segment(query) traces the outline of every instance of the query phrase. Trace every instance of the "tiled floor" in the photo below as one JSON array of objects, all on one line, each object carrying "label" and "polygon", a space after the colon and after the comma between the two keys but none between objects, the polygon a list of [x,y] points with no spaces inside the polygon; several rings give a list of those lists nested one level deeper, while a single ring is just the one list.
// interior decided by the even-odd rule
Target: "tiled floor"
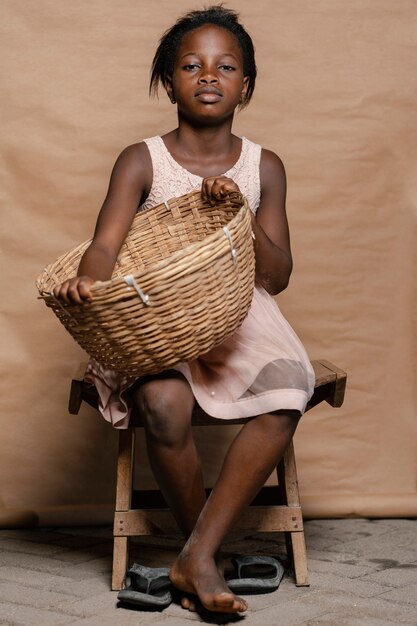
[{"label": "tiled floor", "polygon": [[[248,597],[249,609],[245,615],[233,617],[185,612],[175,602],[161,613],[140,612],[117,607],[116,593],[110,591],[111,554],[112,550],[111,528],[66,528],[35,530],[0,530],[0,625],[50,626],[61,625],[104,626],[161,624],[165,626],[185,625],[192,622],[223,624],[239,621],[246,626],[398,626],[402,624],[417,625],[417,520],[384,519],[380,520],[348,519],[344,520],[319,520],[306,522],[306,535],[311,583],[310,588],[297,588],[288,571],[277,592],[271,594]],[[149,565],[169,566],[181,545],[177,538],[148,538],[134,541],[131,560]],[[278,534],[232,537],[225,547],[225,554],[269,554],[285,558],[283,544]]]}]

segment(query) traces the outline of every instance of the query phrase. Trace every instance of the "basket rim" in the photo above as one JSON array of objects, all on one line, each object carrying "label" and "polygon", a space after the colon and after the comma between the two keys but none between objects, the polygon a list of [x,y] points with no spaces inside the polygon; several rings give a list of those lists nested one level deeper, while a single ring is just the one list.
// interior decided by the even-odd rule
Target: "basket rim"
[{"label": "basket rim", "polygon": [[[123,276],[117,276],[106,281],[95,281],[90,288],[93,296],[91,303],[94,298],[94,293],[97,296],[110,289],[125,284],[125,277],[131,275],[139,282],[145,276],[155,272],[161,271],[169,265],[176,263],[180,260],[188,256],[201,246],[201,240],[188,245],[184,248],[173,253],[169,256],[161,260],[150,268],[139,271],[126,272]],[[46,300],[51,298],[55,300],[53,291],[45,291],[40,286],[41,277],[48,269],[56,264],[62,257],[75,252],[92,241],[91,239],[80,244],[70,251],[64,254],[53,262],[44,267],[36,282],[39,292],[39,297]],[[239,210],[228,223],[228,228],[233,228],[234,224],[239,224],[250,210],[248,202],[245,196],[237,192],[233,192],[230,196],[241,201],[241,206]],[[223,232],[223,228],[220,227],[205,237],[204,242],[209,245],[213,243],[221,233],[225,236]],[[142,215],[155,209],[155,207],[149,207],[142,212],[137,215]],[[186,195],[192,197],[202,192],[198,191]],[[170,200],[178,200],[178,198],[173,198],[162,204],[169,205]],[[61,303],[65,307],[66,303]]]},{"label": "basket rim", "polygon": [[[186,257],[190,255],[196,250],[201,247],[201,241],[197,241],[174,253],[157,263],[150,268],[137,272],[129,272],[125,275],[121,277],[116,277],[107,281],[98,281],[92,285],[91,289],[92,293],[111,288],[113,286],[117,286],[122,283],[124,283],[124,277],[131,274],[137,279],[143,277],[152,273],[160,271]],[[246,214],[248,207],[242,205],[237,214],[227,223],[233,227],[235,223],[240,223]],[[223,229],[219,229],[214,232],[209,234],[205,237],[204,241],[208,246],[217,239],[222,230]]]}]

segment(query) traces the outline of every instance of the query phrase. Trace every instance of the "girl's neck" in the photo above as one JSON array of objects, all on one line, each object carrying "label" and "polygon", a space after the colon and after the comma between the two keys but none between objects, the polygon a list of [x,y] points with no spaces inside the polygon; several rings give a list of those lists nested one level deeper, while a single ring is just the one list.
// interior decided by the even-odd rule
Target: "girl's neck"
[{"label": "girl's neck", "polygon": [[175,161],[188,171],[202,178],[221,175],[231,169],[236,163],[240,157],[242,146],[242,140],[229,132],[220,133],[208,131],[203,133],[200,129],[197,133],[183,127],[173,130],[162,138],[166,147]]},{"label": "girl's neck", "polygon": [[201,127],[197,127],[186,122],[180,119],[178,127],[163,137],[168,148],[184,158],[196,158],[209,159],[215,156],[223,155],[225,156],[236,150],[238,139],[231,131],[233,120],[228,120],[224,123],[220,125]]}]

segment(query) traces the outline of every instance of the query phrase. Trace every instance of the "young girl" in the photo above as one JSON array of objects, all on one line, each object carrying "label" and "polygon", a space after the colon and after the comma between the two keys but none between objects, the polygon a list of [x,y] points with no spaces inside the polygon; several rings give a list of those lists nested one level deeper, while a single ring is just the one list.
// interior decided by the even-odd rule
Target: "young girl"
[{"label": "young girl", "polygon": [[[230,192],[239,191],[247,197],[251,209],[256,263],[256,283],[251,309],[243,324],[231,338],[193,362],[183,363],[159,375],[130,380],[91,362],[88,375],[98,388],[102,414],[117,427],[127,427],[132,404],[136,405],[144,420],[149,459],[157,481],[186,539],[183,549],[171,567],[170,578],[173,585],[184,592],[196,594],[205,608],[215,611],[235,613],[247,610],[246,602],[231,592],[226,583],[218,557],[223,540],[275,467],[290,441],[314,387],[314,376],[307,356],[298,338],[282,316],[272,296],[286,289],[292,269],[292,261],[285,208],[286,182],[284,168],[278,156],[254,143],[231,133],[235,109],[248,105],[254,89],[256,74],[253,44],[234,12],[217,5],[204,10],[191,12],[180,19],[162,38],[153,61],[151,89],[156,90],[161,82],[178,113],[178,127],[165,135],[153,137],[128,147],[121,153],[114,167],[107,196],[99,215],[93,241],[81,260],[77,276],[55,288],[55,295],[68,303],[81,303],[91,297],[91,287],[95,281],[109,280],[119,251],[137,211],[198,189],[205,198],[213,201]],[[196,401],[209,414],[220,419],[249,418],[229,448],[215,487],[206,502],[201,466],[192,435],[191,414]],[[183,606],[190,609],[191,600],[184,597]]]}]

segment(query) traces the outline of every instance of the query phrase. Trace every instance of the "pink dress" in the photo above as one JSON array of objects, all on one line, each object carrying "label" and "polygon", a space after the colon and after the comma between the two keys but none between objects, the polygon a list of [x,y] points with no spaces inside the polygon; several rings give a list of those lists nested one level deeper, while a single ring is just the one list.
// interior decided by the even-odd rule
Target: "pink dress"
[{"label": "pink dress", "polygon": [[[296,334],[281,313],[275,300],[261,286],[256,286],[250,310],[242,325],[229,339],[194,361],[180,363],[173,368],[182,373],[189,383],[198,404],[211,416],[225,420],[250,417],[282,409],[291,409],[303,412],[314,390],[314,373],[305,350]],[[180,196],[201,188],[202,178],[189,172],[176,162],[167,149],[161,137],[157,136],[145,140],[151,156],[153,169],[153,181],[149,196],[139,210],[158,205],[171,198]],[[105,368],[91,359],[87,372],[87,379],[96,385],[99,395],[99,408],[105,419],[117,428],[127,428],[131,411],[129,388],[136,379],[127,377]],[[224,174],[236,182],[248,201],[251,210],[256,213],[260,200],[260,165],[261,147],[243,137],[240,157],[233,167]]]}]

